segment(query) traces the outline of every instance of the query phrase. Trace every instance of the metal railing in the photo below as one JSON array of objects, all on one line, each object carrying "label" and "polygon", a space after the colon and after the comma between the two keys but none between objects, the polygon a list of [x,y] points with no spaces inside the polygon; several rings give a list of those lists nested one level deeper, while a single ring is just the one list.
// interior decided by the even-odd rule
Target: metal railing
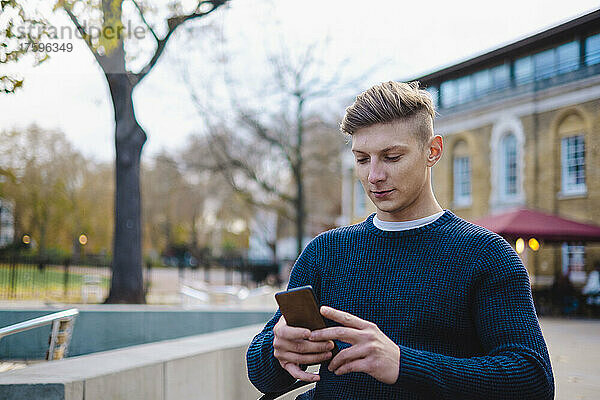
[{"label": "metal railing", "polygon": [[49,341],[49,348],[46,355],[46,360],[56,360],[64,358],[66,355],[72,334],[75,317],[79,314],[78,309],[70,309],[65,311],[55,313],[11,325],[0,329],[0,340],[7,336],[47,325],[52,325]]},{"label": "metal railing", "polygon": [[311,382],[307,382],[298,380],[296,382],[286,389],[282,391],[278,392],[270,393],[263,394],[258,400],[274,400],[279,398],[293,391],[303,387],[311,384]]}]

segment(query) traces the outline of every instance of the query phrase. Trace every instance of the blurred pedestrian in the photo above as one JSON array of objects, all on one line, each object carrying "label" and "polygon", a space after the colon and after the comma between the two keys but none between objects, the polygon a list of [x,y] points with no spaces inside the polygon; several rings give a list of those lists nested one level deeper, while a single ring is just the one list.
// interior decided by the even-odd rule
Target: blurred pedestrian
[{"label": "blurred pedestrian", "polygon": [[586,304],[591,305],[596,305],[600,306],[600,262],[596,262],[594,270],[589,273],[588,278],[586,284],[582,290],[582,294],[586,297]]},{"label": "blurred pedestrian", "polygon": [[578,308],[577,292],[570,280],[570,268],[565,275],[562,271],[558,271],[555,273],[554,280],[551,290],[552,303],[554,307],[554,313],[560,315],[572,315]]}]

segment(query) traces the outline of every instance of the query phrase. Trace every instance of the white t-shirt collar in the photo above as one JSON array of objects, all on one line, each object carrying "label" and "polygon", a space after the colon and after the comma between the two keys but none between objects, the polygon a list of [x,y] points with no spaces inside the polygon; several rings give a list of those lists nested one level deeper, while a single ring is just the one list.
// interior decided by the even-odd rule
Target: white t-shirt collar
[{"label": "white t-shirt collar", "polygon": [[382,221],[375,215],[373,219],[373,224],[379,229],[385,231],[400,231],[417,228],[428,224],[433,222],[443,215],[445,211],[442,211],[426,217],[414,220],[406,221],[396,221],[392,222],[388,221]]}]

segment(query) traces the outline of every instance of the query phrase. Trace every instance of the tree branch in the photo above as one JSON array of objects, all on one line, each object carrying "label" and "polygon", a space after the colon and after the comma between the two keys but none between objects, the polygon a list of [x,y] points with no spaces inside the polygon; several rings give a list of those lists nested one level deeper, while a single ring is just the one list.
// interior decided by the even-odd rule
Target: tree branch
[{"label": "tree branch", "polygon": [[105,57],[98,54],[94,48],[90,37],[69,8],[70,6],[66,2],[63,8],[80,34],[97,61],[102,68],[104,64],[104,59]]},{"label": "tree branch", "polygon": [[153,29],[147,21],[145,17],[141,8],[136,0],[131,0],[135,6],[138,10],[141,18],[144,23],[151,33],[155,39],[157,44],[160,40]]},{"label": "tree branch", "polygon": [[[187,168],[193,168],[222,174],[227,180],[231,188],[238,194],[242,195],[245,201],[253,205],[267,209],[275,209],[287,217],[289,216],[289,210],[282,206],[276,204],[258,201],[255,199],[255,195],[250,191],[241,187],[236,183],[232,173],[232,169],[238,166],[239,160],[234,160],[237,162],[228,162],[224,161],[211,164],[195,162],[187,164]],[[277,193],[273,193],[285,202],[289,203],[289,200],[281,198]]]},{"label": "tree branch", "polygon": [[239,114],[241,121],[247,124],[251,129],[254,134],[268,143],[273,145],[280,149],[284,155],[284,156],[291,166],[295,163],[285,145],[281,141],[276,138],[268,134],[268,129],[263,126],[257,119],[251,117],[250,114],[240,109]]},{"label": "tree branch", "polygon": [[255,198],[256,196],[248,190],[240,187],[236,183],[232,173],[229,169],[226,168],[219,171],[225,176],[234,192],[242,196],[244,200],[249,204],[269,210],[276,209],[280,215],[281,214],[287,218],[289,218],[289,210],[285,206],[280,204],[276,204],[258,201]]},{"label": "tree branch", "polygon": [[281,205],[277,204],[262,202],[255,200],[253,194],[247,190],[240,188],[234,183],[232,187],[235,192],[242,196],[246,202],[252,205],[265,209],[269,211],[275,210],[281,215],[288,219],[291,219],[289,209]]},{"label": "tree branch", "polygon": [[[257,183],[261,188],[267,192],[275,195],[283,201],[290,203],[294,203],[295,198],[276,189],[275,187],[259,177],[253,169],[246,163],[234,157],[226,151],[222,151],[220,155],[225,157],[226,161],[225,166],[242,171],[249,179]],[[222,148],[226,148],[227,146],[219,136],[215,136],[214,139],[217,140]],[[214,154],[219,158],[219,152],[215,150]]]},{"label": "tree branch", "polygon": [[[209,14],[221,6],[228,2],[228,0],[209,0],[205,1],[199,1],[196,11],[190,14],[181,16],[177,16],[167,19],[169,30],[163,39],[157,39],[157,47],[153,56],[146,66],[144,66],[140,72],[136,74],[138,83],[151,71],[161,56],[169,39],[174,32],[180,25],[189,20],[199,18]],[[209,4],[213,7],[206,11],[200,11],[203,5]]]}]

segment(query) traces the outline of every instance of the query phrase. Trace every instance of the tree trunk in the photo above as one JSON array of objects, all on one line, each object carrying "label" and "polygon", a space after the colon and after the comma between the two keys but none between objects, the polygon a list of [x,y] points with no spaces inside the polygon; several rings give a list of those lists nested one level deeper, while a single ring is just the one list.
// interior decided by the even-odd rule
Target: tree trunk
[{"label": "tree trunk", "polygon": [[47,227],[49,219],[49,214],[47,209],[47,205],[42,203],[40,208],[42,208],[40,218],[40,235],[38,245],[38,255],[40,259],[44,259],[46,255],[46,247]]},{"label": "tree trunk", "polygon": [[143,285],[141,241],[141,207],[140,184],[140,158],[143,145],[146,140],[146,134],[136,121],[134,112],[132,96],[134,87],[129,80],[127,74],[107,74],[108,81],[114,106],[116,127],[115,133],[116,161],[115,225],[113,251],[112,279],[110,293],[104,303],[145,303],[145,295]]},{"label": "tree trunk", "polygon": [[304,223],[305,218],[303,184],[301,173],[296,177],[297,194],[296,201],[296,229],[297,249],[298,254],[299,256],[303,249]]},{"label": "tree trunk", "polygon": [[303,104],[304,100],[300,97],[298,97],[297,112],[297,158],[294,173],[297,187],[296,200],[296,223],[297,245],[297,252],[299,257],[303,249],[304,227],[306,215],[305,214],[304,188],[303,175],[303,159],[302,154],[304,129],[303,120]]}]

